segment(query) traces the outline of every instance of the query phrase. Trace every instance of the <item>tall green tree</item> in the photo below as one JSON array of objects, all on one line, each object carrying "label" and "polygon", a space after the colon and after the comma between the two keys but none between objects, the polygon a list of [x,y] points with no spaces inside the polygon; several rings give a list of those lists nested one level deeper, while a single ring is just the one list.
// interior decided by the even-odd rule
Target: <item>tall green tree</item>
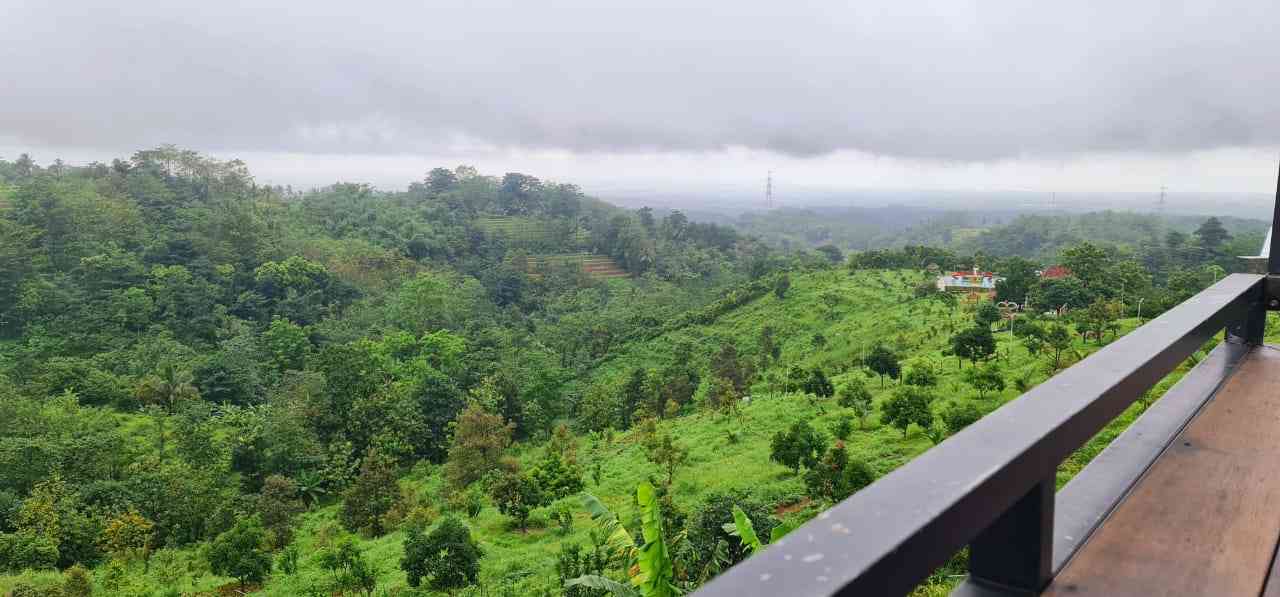
[{"label": "tall green tree", "polygon": [[1197,229],[1194,234],[1199,239],[1201,246],[1211,254],[1215,255],[1219,253],[1220,249],[1224,243],[1228,241],[1231,237],[1219,219],[1215,217],[1208,217]]},{"label": "tall green tree", "polygon": [[899,358],[896,354],[881,344],[876,344],[867,355],[864,360],[865,365],[873,372],[879,376],[882,388],[885,375],[895,380],[899,377],[901,370]]},{"label": "tall green tree", "polygon": [[934,396],[928,389],[915,386],[901,386],[886,400],[881,405],[883,421],[901,430],[905,438],[910,427],[913,423],[923,429],[927,429],[932,425],[933,417],[931,406]]},{"label": "tall green tree", "polygon": [[156,410],[154,418],[157,428],[159,453],[162,460],[166,457],[166,433],[165,422],[183,403],[199,399],[199,392],[193,384],[193,378],[191,372],[179,368],[176,363],[167,362],[156,372],[143,378],[135,390],[135,397],[143,404],[151,406]]},{"label": "tall green tree", "polygon": [[960,360],[970,360],[975,366],[978,361],[986,359],[995,353],[996,347],[995,339],[989,328],[980,325],[957,332],[950,340],[950,352]]}]

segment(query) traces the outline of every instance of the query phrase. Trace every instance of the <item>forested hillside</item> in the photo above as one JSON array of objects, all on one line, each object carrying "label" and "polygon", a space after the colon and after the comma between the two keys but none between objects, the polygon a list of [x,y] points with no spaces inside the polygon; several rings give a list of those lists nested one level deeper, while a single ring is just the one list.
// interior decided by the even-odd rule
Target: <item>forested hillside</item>
[{"label": "forested hillside", "polygon": [[[1123,247],[1076,242],[1051,257],[1073,273],[1051,281],[1035,275],[1050,260],[967,254],[923,245],[846,255],[837,248],[781,254],[726,227],[688,222],[679,212],[625,211],[584,196],[577,188],[522,175],[484,176],[469,168],[435,169],[401,193],[346,183],[306,192],[256,185],[245,166],[163,146],[108,165],[38,167],[30,158],[0,163],[0,588],[18,595],[468,595],[665,596],[691,589],[756,550],[748,524],[764,544],[1049,376],[1214,281],[1230,261],[1231,233],[1214,220],[1199,223],[1171,259],[1145,264]],[[991,302],[970,302],[933,289],[933,271],[988,263],[1006,275],[996,298],[1035,305],[1011,319]],[[1106,442],[1103,436],[1062,469],[1066,479]],[[951,581],[944,570],[921,593],[942,591]],[[1120,429],[1143,408],[1139,404],[1107,433]]]},{"label": "forested hillside", "polygon": [[[1207,217],[1116,211],[1081,213],[1019,213],[1011,209],[987,210],[977,207],[950,209],[899,206],[873,208],[783,208],[766,212],[750,212],[724,221],[743,232],[788,252],[829,246],[842,250],[862,251],[916,245],[946,247],[964,254],[982,254],[994,258],[1019,256],[1040,261],[1052,261],[1062,249],[1084,241],[1117,248],[1158,268],[1170,261],[1199,264],[1206,256],[1196,253],[1194,232]],[[1230,217],[1218,219],[1233,241],[1222,252],[1227,256],[1256,254],[1266,231],[1267,222]],[[1229,258],[1220,264],[1230,269]]]}]

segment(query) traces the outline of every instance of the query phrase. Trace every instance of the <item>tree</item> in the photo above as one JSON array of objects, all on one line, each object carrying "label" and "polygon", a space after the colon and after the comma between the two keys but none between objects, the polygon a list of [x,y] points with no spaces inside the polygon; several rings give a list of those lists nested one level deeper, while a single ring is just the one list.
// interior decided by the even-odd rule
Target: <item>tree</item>
[{"label": "tree", "polygon": [[293,535],[293,519],[304,510],[302,502],[298,497],[297,485],[289,478],[279,475],[271,475],[266,478],[258,495],[257,508],[264,527],[270,535],[270,545],[278,549],[290,543]]},{"label": "tree", "polygon": [[562,425],[556,429],[547,445],[546,452],[541,461],[535,465],[530,474],[537,483],[541,491],[545,493],[549,499],[560,499],[581,491],[584,486],[581,467],[577,461],[576,452],[576,441],[566,427]]},{"label": "tree", "polygon": [[666,474],[666,485],[670,486],[673,480],[675,471],[688,460],[689,452],[687,448],[675,442],[668,433],[664,432],[650,437],[645,443],[646,455],[651,462],[661,467]]},{"label": "tree", "polygon": [[1093,334],[1096,344],[1101,345],[1104,333],[1108,330],[1114,331],[1115,322],[1119,319],[1122,314],[1123,306],[1117,301],[1110,301],[1100,298],[1091,303],[1087,309],[1081,312],[1075,312],[1079,315],[1078,320],[1080,326],[1089,334]]},{"label": "tree", "polygon": [[242,588],[249,583],[258,583],[265,579],[271,568],[271,558],[266,546],[266,533],[257,517],[250,517],[239,520],[233,528],[217,536],[206,548],[205,555],[211,569],[214,573],[235,578]]},{"label": "tree", "polygon": [[831,383],[820,367],[815,367],[811,372],[803,387],[805,392],[820,398],[830,398],[834,393],[834,389]]},{"label": "tree", "polygon": [[801,366],[797,365],[792,365],[788,371],[786,379],[786,391],[791,391],[802,388],[804,383],[807,378],[807,374]]},{"label": "tree", "polygon": [[780,431],[772,437],[770,459],[791,469],[798,474],[801,467],[813,468],[826,447],[826,439],[805,420],[794,422],[786,432]]},{"label": "tree", "polygon": [[975,403],[967,401],[964,402],[952,403],[942,412],[941,417],[949,433],[953,434],[957,432],[980,419],[984,415]]},{"label": "tree", "polygon": [[996,345],[995,340],[989,328],[980,325],[957,332],[951,339],[951,353],[961,360],[968,359],[975,365],[978,361],[986,359],[995,353]]},{"label": "tree", "polygon": [[748,365],[740,358],[736,346],[730,342],[724,342],[718,351],[712,357],[710,364],[710,371],[713,376],[722,378],[730,381],[738,395],[743,395],[748,388],[751,375]]},{"label": "tree", "polygon": [[842,386],[838,395],[838,402],[840,406],[852,409],[859,420],[859,427],[864,429],[866,419],[873,410],[873,400],[870,392],[860,380],[854,379]]},{"label": "tree", "polygon": [[442,519],[429,534],[423,534],[421,529],[414,527],[408,529],[404,545],[404,554],[401,561],[401,567],[406,573],[409,586],[419,587],[425,579],[428,587],[438,590],[458,589],[475,583],[479,573],[479,561],[484,554],[466,526],[452,516]]},{"label": "tree", "polygon": [[490,495],[500,512],[515,519],[521,530],[527,530],[527,520],[532,509],[544,505],[546,500],[536,481],[528,475],[522,474],[518,461],[508,459],[503,465],[490,484]]},{"label": "tree", "polygon": [[311,345],[304,328],[276,315],[260,337],[263,347],[270,357],[275,368],[279,371],[304,369],[307,357],[311,350]]},{"label": "tree", "polygon": [[383,525],[383,516],[394,506],[400,495],[395,461],[371,448],[361,460],[360,472],[351,486],[344,491],[342,508],[339,514],[340,520],[348,530],[365,533],[372,536],[381,536],[386,530]]},{"label": "tree", "polygon": [[93,591],[93,583],[88,569],[78,563],[65,571],[61,594],[62,597],[92,597]]},{"label": "tree", "polygon": [[121,560],[126,561],[138,558],[145,558],[149,555],[154,535],[154,523],[134,511],[130,511],[110,518],[104,524],[99,542],[100,546],[104,551]]},{"label": "tree", "polygon": [[1039,309],[1050,311],[1058,311],[1064,308],[1073,309],[1083,308],[1089,304],[1097,294],[1093,288],[1086,287],[1081,280],[1073,276],[1068,277],[1042,280],[1033,287],[1030,302]]},{"label": "tree", "polygon": [[1001,317],[999,309],[991,301],[987,301],[980,304],[974,316],[975,324],[980,327],[985,327],[990,329],[991,325],[999,321]]},{"label": "tree", "polygon": [[175,363],[171,362],[162,365],[157,373],[144,377],[139,383],[135,391],[135,396],[141,403],[155,407],[159,411],[155,417],[158,433],[158,447],[161,460],[165,459],[166,433],[164,425],[167,416],[172,415],[182,403],[199,399],[199,394],[192,382],[193,378],[190,372],[178,368]]},{"label": "tree", "polygon": [[1071,347],[1072,343],[1071,335],[1067,327],[1061,324],[1054,323],[1048,330],[1045,337],[1045,341],[1048,346],[1053,352],[1053,370],[1058,370],[1061,365],[1061,357],[1062,353]]},{"label": "tree", "polygon": [[456,491],[483,477],[498,466],[500,458],[510,444],[513,426],[505,422],[501,416],[487,411],[478,403],[473,402],[459,415],[444,472],[450,488]]},{"label": "tree", "polygon": [[650,387],[648,383],[648,374],[646,370],[640,367],[632,368],[632,370],[623,386],[619,403],[619,420],[623,430],[630,428],[633,416],[638,408],[648,402],[648,391]]},{"label": "tree", "polygon": [[1082,242],[1062,250],[1061,255],[1062,265],[1069,269],[1075,277],[1079,279],[1085,287],[1103,284],[1109,260],[1109,256],[1105,250],[1089,242]]},{"label": "tree", "polygon": [[928,429],[933,421],[933,414],[930,406],[934,398],[933,394],[927,389],[915,386],[901,386],[881,406],[882,411],[881,420],[901,430],[905,439],[911,425],[915,424],[924,429]]},{"label": "tree", "polygon": [[924,387],[932,387],[937,385],[938,377],[937,371],[930,365],[926,363],[921,363],[913,366],[909,369],[903,378],[904,383],[908,385],[912,385]]},{"label": "tree", "polygon": [[1032,287],[1039,279],[1036,272],[1037,264],[1024,258],[1015,256],[1004,260],[1000,265],[1000,273],[1004,277],[996,282],[996,301],[1008,301],[1022,304],[1028,296]]},{"label": "tree", "polygon": [[825,256],[831,264],[838,265],[844,261],[844,256],[841,250],[837,246],[830,244],[825,244],[814,249]]},{"label": "tree", "polygon": [[789,275],[784,273],[776,278],[772,290],[774,295],[779,299],[783,299],[790,287],[791,283]]},{"label": "tree", "polygon": [[377,579],[377,571],[360,552],[354,540],[350,537],[344,537],[335,543],[323,549],[318,558],[321,567],[329,571],[334,575],[335,585],[340,592],[345,595],[347,591],[358,591],[369,597],[376,591]]},{"label": "tree", "polygon": [[987,392],[997,392],[1002,391],[1005,387],[1005,381],[998,366],[992,365],[993,366],[975,367],[967,371],[965,375],[965,381],[979,392],[979,399],[984,399]]},{"label": "tree", "polygon": [[884,383],[884,377],[887,376],[893,379],[898,379],[901,371],[899,359],[897,355],[881,344],[877,344],[871,350],[865,359],[864,362],[868,368],[879,376],[882,388]]},{"label": "tree", "polygon": [[1208,217],[1197,229],[1194,233],[1199,240],[1201,245],[1212,255],[1217,255],[1222,245],[1231,238],[1231,236],[1216,217]]},{"label": "tree", "polygon": [[856,459],[851,461],[846,448],[843,442],[838,442],[829,449],[818,464],[806,473],[805,480],[810,496],[835,502],[843,500],[875,480],[875,474],[865,462]]},{"label": "tree", "polygon": [[762,327],[759,336],[759,346],[761,357],[762,369],[768,366],[772,361],[776,361],[781,355],[781,345],[776,338],[776,332],[773,326],[767,325]]},{"label": "tree", "polygon": [[[51,545],[54,559],[59,568],[66,568],[77,562],[92,565],[98,561],[100,553],[97,543],[101,536],[101,529],[98,519],[89,515],[79,493],[64,481],[58,472],[36,484],[14,513],[13,520],[19,539],[16,544],[24,547],[18,552],[11,552],[8,557],[22,559],[33,557],[37,562],[44,551],[45,540]],[[135,533],[130,536],[140,536],[146,533]]]},{"label": "tree", "polygon": [[428,174],[425,181],[428,190],[433,194],[440,194],[451,190],[458,184],[458,177],[454,172],[445,168],[433,168]]},{"label": "tree", "polygon": [[1022,327],[1022,334],[1021,342],[1031,355],[1038,355],[1045,345],[1046,339],[1046,330],[1040,325],[1033,322],[1029,322]]},{"label": "tree", "polygon": [[1143,296],[1150,291],[1152,283],[1152,276],[1142,264],[1131,259],[1124,259],[1116,262],[1109,269],[1106,275],[1109,291],[1112,296],[1121,297]]}]

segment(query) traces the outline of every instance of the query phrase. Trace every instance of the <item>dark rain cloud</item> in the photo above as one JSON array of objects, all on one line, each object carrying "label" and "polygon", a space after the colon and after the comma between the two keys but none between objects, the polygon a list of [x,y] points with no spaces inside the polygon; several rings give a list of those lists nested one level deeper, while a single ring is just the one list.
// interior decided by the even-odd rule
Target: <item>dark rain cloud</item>
[{"label": "dark rain cloud", "polygon": [[699,151],[744,146],[804,157],[848,148],[878,155],[964,161],[1116,151],[1174,152],[1280,143],[1280,34],[1280,4],[1272,0],[1233,2],[1030,2],[1014,0],[926,2],[876,1],[855,2],[456,0],[401,2],[68,2],[0,1],[0,135],[44,146],[133,148],[165,142],[211,150],[369,153],[428,152],[461,145],[562,149],[579,152]]}]

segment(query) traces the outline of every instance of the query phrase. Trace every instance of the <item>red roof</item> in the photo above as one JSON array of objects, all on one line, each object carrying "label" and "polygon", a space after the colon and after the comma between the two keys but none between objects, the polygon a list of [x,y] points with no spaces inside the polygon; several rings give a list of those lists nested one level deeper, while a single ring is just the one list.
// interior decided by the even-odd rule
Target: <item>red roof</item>
[{"label": "red roof", "polygon": [[1061,265],[1054,265],[1047,268],[1041,273],[1041,277],[1047,279],[1052,279],[1063,278],[1072,275],[1071,270]]}]

